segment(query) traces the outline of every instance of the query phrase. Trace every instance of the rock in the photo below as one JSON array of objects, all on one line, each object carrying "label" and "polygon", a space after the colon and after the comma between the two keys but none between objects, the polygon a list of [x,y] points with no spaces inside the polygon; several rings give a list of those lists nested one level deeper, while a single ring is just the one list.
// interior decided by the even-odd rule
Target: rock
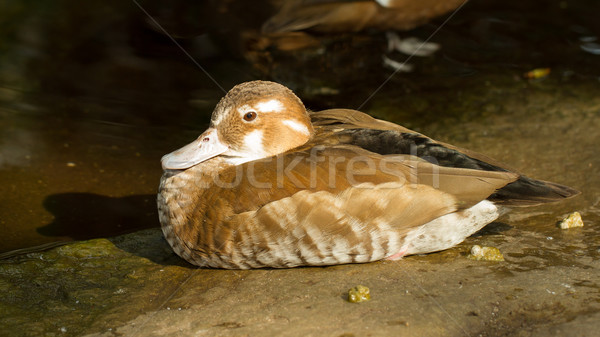
[{"label": "rock", "polygon": [[566,229],[578,227],[582,227],[584,226],[580,213],[576,211],[570,214],[559,223],[559,227],[562,229]]},{"label": "rock", "polygon": [[498,248],[492,247],[482,247],[478,245],[474,245],[471,250],[471,252],[468,257],[475,260],[496,261],[504,261],[504,257]]},{"label": "rock", "polygon": [[352,303],[358,303],[368,301],[371,299],[370,293],[370,289],[368,287],[360,285],[357,285],[349,290],[348,293],[348,301]]}]

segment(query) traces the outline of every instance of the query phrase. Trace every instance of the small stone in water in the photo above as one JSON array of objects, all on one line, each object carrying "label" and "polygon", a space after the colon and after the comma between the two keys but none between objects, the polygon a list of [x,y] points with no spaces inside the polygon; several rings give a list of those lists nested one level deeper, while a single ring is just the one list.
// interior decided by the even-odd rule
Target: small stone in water
[{"label": "small stone in water", "polygon": [[370,295],[370,291],[368,287],[360,285],[359,285],[352,288],[348,291],[348,301],[352,303],[358,303],[366,301],[368,301],[371,299]]},{"label": "small stone in water", "polygon": [[504,257],[498,248],[492,247],[482,247],[478,245],[474,245],[471,250],[471,254],[467,257],[474,260],[497,261],[504,261]]},{"label": "small stone in water", "polygon": [[549,69],[551,68],[536,68],[538,69],[534,69],[524,74],[525,77],[529,79],[537,79],[545,77],[549,75],[551,70]]},{"label": "small stone in water", "polygon": [[583,227],[584,225],[581,216],[579,212],[574,212],[560,222],[559,227],[562,229],[566,229],[578,227]]}]

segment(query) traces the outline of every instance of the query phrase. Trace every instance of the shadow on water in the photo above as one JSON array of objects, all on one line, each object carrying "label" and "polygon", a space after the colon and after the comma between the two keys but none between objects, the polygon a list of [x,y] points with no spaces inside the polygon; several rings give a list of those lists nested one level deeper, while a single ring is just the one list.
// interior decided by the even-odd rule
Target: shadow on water
[{"label": "shadow on water", "polygon": [[506,223],[497,221],[489,224],[471,236],[476,237],[490,235],[494,235],[501,234],[515,227]]},{"label": "shadow on water", "polygon": [[37,232],[45,236],[68,236],[76,240],[83,240],[126,233],[146,228],[159,227],[158,216],[156,204],[156,195],[138,195],[116,198],[89,193],[64,193],[47,196],[44,202],[44,207],[54,215],[54,221],[37,229]]},{"label": "shadow on water", "polygon": [[[36,230],[41,236],[55,238],[62,241],[52,241],[41,245],[9,251],[0,254],[0,260],[9,258],[19,255],[40,251],[63,245],[73,241],[64,241],[65,236],[76,241],[107,237],[114,246],[121,250],[150,260],[155,263],[167,266],[178,266],[190,268],[197,268],[176,255],[163,237],[158,218],[155,194],[120,197],[111,197],[90,193],[61,193],[48,196],[43,203],[44,208],[54,216],[54,220]],[[129,237],[124,234],[136,232],[135,236]]]},{"label": "shadow on water", "polygon": [[[30,247],[0,252],[0,259],[5,259],[14,256],[44,250],[65,244],[72,241],[87,240],[102,237],[110,237],[150,228],[160,228],[158,217],[155,194],[143,195],[136,195],[124,197],[111,197],[90,193],[61,193],[48,196],[43,203],[44,208],[54,216],[54,221],[36,229],[37,234],[47,238],[46,243]],[[163,245],[167,248],[167,243],[162,239],[162,235],[157,231],[156,238],[148,237],[148,240],[161,241],[158,245],[154,242],[146,242],[141,245],[150,247]],[[138,251],[140,250],[129,247],[119,247],[126,251]],[[115,239],[115,245],[119,246],[120,240]]]}]

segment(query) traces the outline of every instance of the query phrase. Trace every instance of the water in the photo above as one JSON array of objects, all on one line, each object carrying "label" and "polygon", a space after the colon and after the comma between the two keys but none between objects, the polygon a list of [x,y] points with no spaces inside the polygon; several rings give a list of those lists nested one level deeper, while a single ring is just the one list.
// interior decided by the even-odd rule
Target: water
[{"label": "water", "polygon": [[[595,2],[561,3],[539,8],[536,4],[471,3],[433,38],[443,46],[436,57],[410,60],[417,68],[412,74],[397,74],[373,96],[374,90],[393,73],[380,64],[385,47],[384,35],[377,33],[358,36],[324,37],[326,51],[305,50],[292,54],[272,49],[241,48],[244,32],[252,32],[267,15],[266,4],[249,9],[240,4],[232,6],[180,1],[173,4],[145,4],[144,8],[170,32],[195,61],[190,60],[133,2],[105,2],[84,7],[69,1],[45,2],[5,2],[0,17],[2,24],[0,39],[0,214],[0,252],[63,241],[110,236],[139,229],[158,226],[154,197],[161,172],[159,157],[190,141],[203,129],[223,90],[248,79],[269,78],[281,81],[296,90],[310,109],[341,107],[355,108],[364,104],[363,111],[421,130],[436,138],[467,146],[500,158],[528,174],[585,189],[580,201],[542,210],[560,215],[578,207],[597,218],[598,162],[596,158],[598,103],[592,99],[597,95],[600,59],[580,46],[600,35],[597,21],[587,14]],[[522,73],[538,67],[551,67],[551,78],[534,81],[523,80]],[[551,144],[537,143],[527,135],[540,128],[542,136],[554,131],[558,137],[547,136]],[[424,38],[436,29],[441,20],[412,32]],[[577,142],[563,142],[564,137],[577,137]],[[479,138],[498,138],[490,144]],[[563,148],[578,143],[579,149]],[[393,54],[400,62],[406,56]]]},{"label": "water", "polygon": [[[81,9],[67,1],[50,4],[26,3],[8,3],[0,15],[6,27],[3,31],[0,62],[0,184],[3,188],[0,198],[0,228],[3,233],[0,243],[0,252],[57,241],[107,236],[147,227],[158,226],[154,198],[161,169],[159,162],[160,157],[190,139],[190,130],[201,128],[206,115],[222,93],[205,79],[195,66],[148,26],[138,22],[140,12],[129,3],[99,5],[90,11]],[[137,17],[130,25],[129,15]]]}]

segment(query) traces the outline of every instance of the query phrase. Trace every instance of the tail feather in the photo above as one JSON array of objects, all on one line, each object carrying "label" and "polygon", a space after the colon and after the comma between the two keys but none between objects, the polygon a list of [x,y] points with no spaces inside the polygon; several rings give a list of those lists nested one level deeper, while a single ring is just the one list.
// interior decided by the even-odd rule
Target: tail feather
[{"label": "tail feather", "polygon": [[532,179],[525,176],[520,176],[518,180],[508,184],[491,195],[488,199],[494,201],[496,204],[508,206],[533,206],[551,202],[555,202],[576,196],[581,193],[579,191],[569,187],[551,182]]}]

